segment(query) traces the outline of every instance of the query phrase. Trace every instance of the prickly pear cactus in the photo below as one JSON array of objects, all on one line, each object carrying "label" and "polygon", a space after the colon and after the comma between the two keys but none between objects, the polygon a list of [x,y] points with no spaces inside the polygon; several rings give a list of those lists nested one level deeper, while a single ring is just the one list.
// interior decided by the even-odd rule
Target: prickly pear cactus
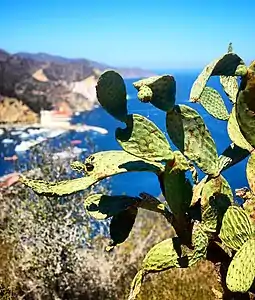
[{"label": "prickly pear cactus", "polygon": [[209,175],[217,175],[219,172],[218,160],[218,156],[215,143],[201,116],[193,109],[185,105],[179,105],[175,106],[173,110],[167,113],[166,125],[168,134],[170,138],[173,142],[184,155],[191,160],[204,172]]},{"label": "prickly pear cactus", "polygon": [[222,120],[228,120],[229,116],[229,114],[227,110],[223,100],[221,96],[217,91],[212,88],[208,87],[205,87],[200,96],[199,101],[203,107],[207,110],[207,112],[213,116],[214,118]]},{"label": "prickly pear cactus", "polygon": [[255,111],[255,61],[249,66],[248,71],[246,76],[242,78],[240,89],[237,100],[236,105],[236,117],[242,133],[245,138],[252,147],[255,147],[255,117],[254,119]]},{"label": "prickly pear cactus", "polygon": [[[215,143],[203,119],[196,110],[186,105],[175,105],[176,85],[174,77],[170,75],[156,76],[139,80],[133,83],[138,93],[137,98],[143,102],[148,102],[165,112],[168,137],[149,119],[139,114],[128,114],[125,81],[116,71],[107,71],[100,75],[96,88],[98,100],[102,107],[116,119],[123,122],[126,127],[115,129],[115,139],[123,150],[102,151],[88,156],[83,163],[78,161],[73,162],[70,167],[84,177],[58,182],[49,182],[31,179],[21,175],[20,181],[39,195],[54,196],[64,196],[87,189],[106,178],[129,172],[150,172],[154,174],[159,183],[164,200],[162,201],[143,191],[138,196],[90,194],[84,201],[85,210],[93,219],[109,219],[111,242],[106,250],[112,250],[128,238],[133,227],[139,210],[144,209],[158,213],[170,223],[174,230],[174,237],[161,242],[153,247],[146,255],[141,268],[132,282],[129,300],[135,299],[139,292],[144,278],[148,273],[157,272],[171,268],[187,268],[201,259],[213,257],[214,262],[214,254],[209,246],[216,244],[228,254],[230,258],[234,257],[229,267],[226,281],[230,291],[246,293],[250,288],[255,276],[255,244],[254,240],[255,230],[255,155],[253,150],[255,143],[255,61],[247,68],[241,58],[233,52],[232,44],[228,52],[205,67],[192,86],[190,94],[190,102],[199,102],[212,117],[226,121],[221,124],[227,124],[227,131],[232,143],[218,156]],[[236,196],[243,198],[244,203],[240,206],[235,203],[231,187],[221,173],[248,157],[246,173],[250,189],[246,188],[236,190]],[[206,86],[211,76],[219,76],[224,91],[232,102],[233,108],[229,115],[222,97],[218,91]],[[169,147],[172,143],[179,149],[174,151]],[[238,87],[237,76],[241,76],[241,83]],[[204,173],[201,180],[199,170]]]},{"label": "prickly pear cactus", "polygon": [[236,76],[220,76],[220,82],[225,92],[225,93],[228,97],[232,103],[235,103],[236,101],[238,90],[239,89],[237,80]]},{"label": "prickly pear cactus", "polygon": [[211,75],[212,76],[237,76],[239,73],[236,72],[239,65],[243,65],[244,64],[241,58],[237,55],[233,53],[228,53],[218,59],[215,60],[205,67],[194,83],[191,89],[190,96],[190,101],[195,102],[199,101],[201,95]]},{"label": "prickly pear cactus", "polygon": [[245,211],[237,206],[230,206],[224,216],[222,221],[222,225],[219,236],[224,243],[230,248],[236,251],[238,251],[242,246],[252,235],[252,228],[251,223]]},{"label": "prickly pear cactus", "polygon": [[85,207],[87,211],[93,218],[98,219],[106,219],[118,214],[123,211],[130,208],[130,207],[134,207],[138,205],[138,204],[142,200],[137,197],[132,197],[123,195],[115,196],[111,196],[100,194],[95,194],[91,195],[85,199]]},{"label": "prickly pear cactus", "polygon": [[255,276],[255,239],[253,238],[246,241],[240,249],[235,255],[228,269],[226,280],[227,287],[234,292],[240,292],[244,293],[249,290],[254,280]]},{"label": "prickly pear cactus", "polygon": [[[176,87],[176,83],[174,77],[169,75],[165,75],[161,76],[155,76],[135,82],[133,83],[134,87],[138,90],[138,98],[143,102],[149,102],[155,106],[155,107],[165,111],[171,110],[175,103]],[[146,101],[144,101],[144,94],[146,94]]]},{"label": "prickly pear cactus", "polygon": [[115,136],[117,141],[126,152],[130,153],[135,156],[146,159],[150,161],[157,162],[165,161],[169,160],[173,160],[174,156],[170,146],[165,136],[162,132],[154,123],[143,116],[137,114],[133,114],[128,116],[127,123],[126,121],[127,126],[125,129],[117,128]]},{"label": "prickly pear cactus", "polygon": [[125,121],[127,114],[127,110],[126,87],[123,79],[117,72],[113,71],[105,71],[99,78],[98,82],[96,86],[97,98],[103,108],[110,114],[115,118],[121,121]]},{"label": "prickly pear cactus", "polygon": [[134,300],[139,293],[143,281],[145,276],[150,273],[158,272],[172,268],[176,268],[189,267],[193,265],[200,259],[205,258],[207,252],[208,238],[200,226],[196,226],[193,233],[193,244],[194,248],[193,250],[189,249],[181,244],[179,238],[173,238],[167,239],[157,244],[150,249],[143,261],[141,270],[137,274],[134,279],[131,285],[131,289],[130,294],[128,300]]},{"label": "prickly pear cactus", "polygon": [[250,152],[254,149],[253,148],[244,137],[241,131],[238,123],[236,117],[236,107],[234,106],[230,115],[228,122],[227,131],[228,129],[228,134],[230,138],[235,144],[241,148],[245,149]]}]

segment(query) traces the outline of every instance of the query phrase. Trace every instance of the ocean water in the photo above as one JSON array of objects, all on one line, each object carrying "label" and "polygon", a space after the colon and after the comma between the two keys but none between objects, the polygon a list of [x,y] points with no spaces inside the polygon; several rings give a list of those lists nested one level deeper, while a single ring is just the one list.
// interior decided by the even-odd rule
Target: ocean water
[{"label": "ocean water", "polygon": [[[74,123],[84,123],[91,125],[103,127],[108,130],[108,135],[103,135],[93,132],[83,133],[74,131],[67,133],[62,136],[55,139],[53,143],[57,143],[61,140],[67,144],[73,139],[79,139],[84,140],[84,135],[88,135],[96,143],[98,151],[109,150],[114,150],[121,149],[114,137],[116,127],[124,127],[122,123],[116,120],[101,108],[99,108],[91,112],[82,114],[74,117]],[[188,102],[191,87],[199,72],[192,72],[176,71],[169,74],[174,75],[177,83],[177,104],[186,104],[197,110],[201,114],[216,143],[219,156],[231,142],[226,131],[227,125],[226,121],[217,120],[212,117],[205,111],[201,105]],[[130,173],[118,175],[112,178],[112,182],[113,194],[126,194],[135,196],[144,191],[156,196],[160,195],[160,188],[156,176],[150,173],[141,172],[137,173]],[[137,113],[143,115],[156,123],[159,128],[166,134],[165,121],[165,112],[159,110],[149,104],[139,102],[136,97],[137,92],[131,83],[138,79],[126,80],[127,91],[130,98],[128,105],[129,113]],[[248,185],[247,180],[245,175],[246,159],[228,170],[223,172],[223,176],[228,180],[233,190]],[[3,160],[3,156],[10,156],[15,153],[14,149],[15,144],[18,143],[18,138],[15,139],[15,143],[4,147],[0,136],[0,176],[13,170],[12,162],[7,162]],[[232,105],[223,92],[222,88],[217,77],[209,80],[208,85],[218,90],[226,101],[225,102],[230,113]],[[86,145],[84,141],[77,147],[85,148]],[[23,153],[19,159],[26,159],[27,155]]]}]

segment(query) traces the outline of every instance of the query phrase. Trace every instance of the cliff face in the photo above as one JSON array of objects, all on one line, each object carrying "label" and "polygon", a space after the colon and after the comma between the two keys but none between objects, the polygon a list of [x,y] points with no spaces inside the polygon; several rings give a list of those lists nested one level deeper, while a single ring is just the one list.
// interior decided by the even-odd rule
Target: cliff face
[{"label": "cliff face", "polygon": [[14,98],[20,101],[34,112],[38,113],[43,109],[51,109],[61,103],[66,102],[72,110],[91,110],[97,103],[95,86],[97,82],[98,75],[107,69],[114,69],[120,72],[123,77],[145,77],[154,75],[153,73],[141,70],[121,68],[121,69],[112,68],[106,65],[95,62],[85,59],[70,59],[41,53],[37,54],[19,53],[12,55],[0,49],[0,96],[10,98]]}]

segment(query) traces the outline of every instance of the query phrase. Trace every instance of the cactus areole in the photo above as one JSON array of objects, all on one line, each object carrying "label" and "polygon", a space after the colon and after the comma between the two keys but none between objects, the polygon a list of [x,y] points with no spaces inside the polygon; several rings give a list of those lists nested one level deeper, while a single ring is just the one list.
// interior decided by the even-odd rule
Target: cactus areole
[{"label": "cactus areole", "polygon": [[[195,109],[187,105],[176,104],[176,84],[173,75],[156,76],[139,80],[133,83],[137,91],[137,99],[146,105],[151,104],[165,113],[167,137],[154,122],[141,115],[128,113],[125,83],[121,75],[114,71],[107,71],[100,75],[96,88],[99,103],[112,116],[123,123],[124,127],[115,129],[115,137],[122,150],[103,151],[91,155],[83,162],[74,162],[71,167],[78,172],[83,173],[83,177],[59,182],[49,182],[27,178],[23,176],[20,180],[37,194],[55,197],[67,195],[85,190],[103,179],[126,172],[152,172],[159,183],[166,201],[162,202],[145,192],[136,197],[117,195],[92,194],[83,201],[89,216],[98,219],[110,219],[110,230],[111,240],[107,250],[112,250],[127,239],[134,225],[139,209],[146,209],[160,214],[170,222],[176,234],[175,236],[162,241],[151,249],[145,257],[140,270],[135,277],[131,285],[129,300],[135,299],[139,292],[145,276],[151,272],[158,272],[171,268],[188,268],[202,259],[209,259],[210,246],[213,245],[229,256],[230,265],[223,279],[226,283],[225,288],[233,292],[246,293],[251,289],[255,275],[255,158],[253,150],[255,145],[255,62],[247,67],[241,58],[233,52],[232,43],[226,53],[206,66],[191,87],[190,101],[202,106],[204,111],[220,121],[226,129],[232,142],[219,156],[214,139],[203,119]],[[222,173],[223,172],[248,156],[247,177],[250,188],[245,189],[244,206],[238,206],[234,201],[232,190]],[[210,76],[219,76],[220,82],[233,108],[229,112],[220,93],[207,85]],[[205,174],[203,178],[198,177],[198,168]],[[177,150],[173,150],[169,143],[169,138],[175,146]],[[237,79],[238,75],[241,79],[240,87]],[[237,196],[243,195],[239,189]],[[141,192],[146,188],[141,187]]]}]

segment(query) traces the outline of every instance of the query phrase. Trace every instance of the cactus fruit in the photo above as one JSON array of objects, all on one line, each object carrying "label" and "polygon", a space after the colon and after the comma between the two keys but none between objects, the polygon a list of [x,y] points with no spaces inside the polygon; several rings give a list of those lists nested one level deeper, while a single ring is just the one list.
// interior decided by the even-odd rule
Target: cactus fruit
[{"label": "cactus fruit", "polygon": [[219,172],[218,160],[218,156],[215,143],[201,116],[193,109],[185,105],[179,105],[175,106],[173,110],[167,113],[166,125],[168,134],[170,138],[180,151],[191,160],[204,172],[209,175],[217,175]]},{"label": "cactus fruit", "polygon": [[141,102],[145,102],[146,103],[151,101],[153,97],[153,92],[150,87],[149,87],[145,85],[141,86],[138,92],[137,96],[138,98]]},{"label": "cactus fruit", "polygon": [[243,293],[247,292],[250,288],[254,280],[255,276],[255,242],[254,238],[253,238],[246,241],[235,255],[229,266],[226,279],[226,284],[230,291],[235,292],[239,292]]},{"label": "cactus fruit", "polygon": [[225,93],[228,97],[232,103],[235,103],[236,101],[238,90],[239,89],[237,79],[235,76],[220,76],[220,82],[223,88]]},{"label": "cactus fruit", "polygon": [[[171,110],[175,103],[176,87],[176,83],[174,77],[169,75],[165,75],[161,76],[155,76],[144,79],[138,81],[133,83],[134,87],[138,90],[138,96],[139,100],[141,95],[140,91],[144,90],[144,86],[147,86],[152,91],[152,96],[150,101],[148,101],[156,107],[164,111],[166,111]],[[147,90],[146,88],[146,95],[148,92],[148,88]],[[151,92],[149,92],[150,96]]]},{"label": "cactus fruit", "polygon": [[132,197],[123,195],[115,196],[111,196],[100,194],[93,194],[86,198],[84,202],[85,206],[86,209],[90,216],[91,216],[96,219],[105,219],[113,216],[131,207],[133,207],[137,206],[140,201],[142,200],[137,197]]},{"label": "cactus fruit", "polygon": [[252,228],[251,223],[245,211],[237,206],[230,206],[226,212],[224,216],[222,221],[222,225],[219,236],[222,241],[230,248],[236,251],[238,251],[247,240],[251,237],[252,233]]},{"label": "cactus fruit", "polygon": [[214,89],[209,87],[205,87],[201,94],[199,99],[199,103],[206,109],[208,113],[212,115],[214,118],[222,120],[227,120],[229,117],[229,115],[223,100],[219,93]]},{"label": "cactus fruit", "polygon": [[99,102],[104,109],[116,119],[122,121],[126,120],[127,113],[127,109],[126,88],[123,78],[116,72],[111,70],[105,72],[100,76],[96,86],[97,97]]},{"label": "cactus fruit", "polygon": [[127,152],[135,156],[143,158],[150,161],[157,162],[171,160],[173,160],[173,153],[167,140],[165,136],[162,132],[154,123],[143,116],[137,114],[133,114],[128,116],[126,124],[128,125],[125,129],[117,128],[115,135],[116,139],[122,148]]},{"label": "cactus fruit", "polygon": [[255,147],[255,69],[255,61],[249,66],[247,76],[243,77],[241,82],[240,89],[237,99],[236,106],[236,117],[242,133],[245,138],[252,147]]},{"label": "cactus fruit", "polygon": [[237,55],[233,53],[228,53],[218,59],[215,60],[205,67],[194,83],[191,89],[190,96],[190,100],[191,102],[195,102],[199,101],[199,99],[211,75],[212,76],[233,76],[237,76],[236,71],[237,67],[244,64],[240,57]]},{"label": "cactus fruit", "polygon": [[244,137],[241,131],[238,123],[236,117],[236,107],[234,106],[230,115],[227,128],[228,134],[233,143],[234,143],[241,148],[245,149],[250,152],[254,149],[253,148],[247,141]]}]

